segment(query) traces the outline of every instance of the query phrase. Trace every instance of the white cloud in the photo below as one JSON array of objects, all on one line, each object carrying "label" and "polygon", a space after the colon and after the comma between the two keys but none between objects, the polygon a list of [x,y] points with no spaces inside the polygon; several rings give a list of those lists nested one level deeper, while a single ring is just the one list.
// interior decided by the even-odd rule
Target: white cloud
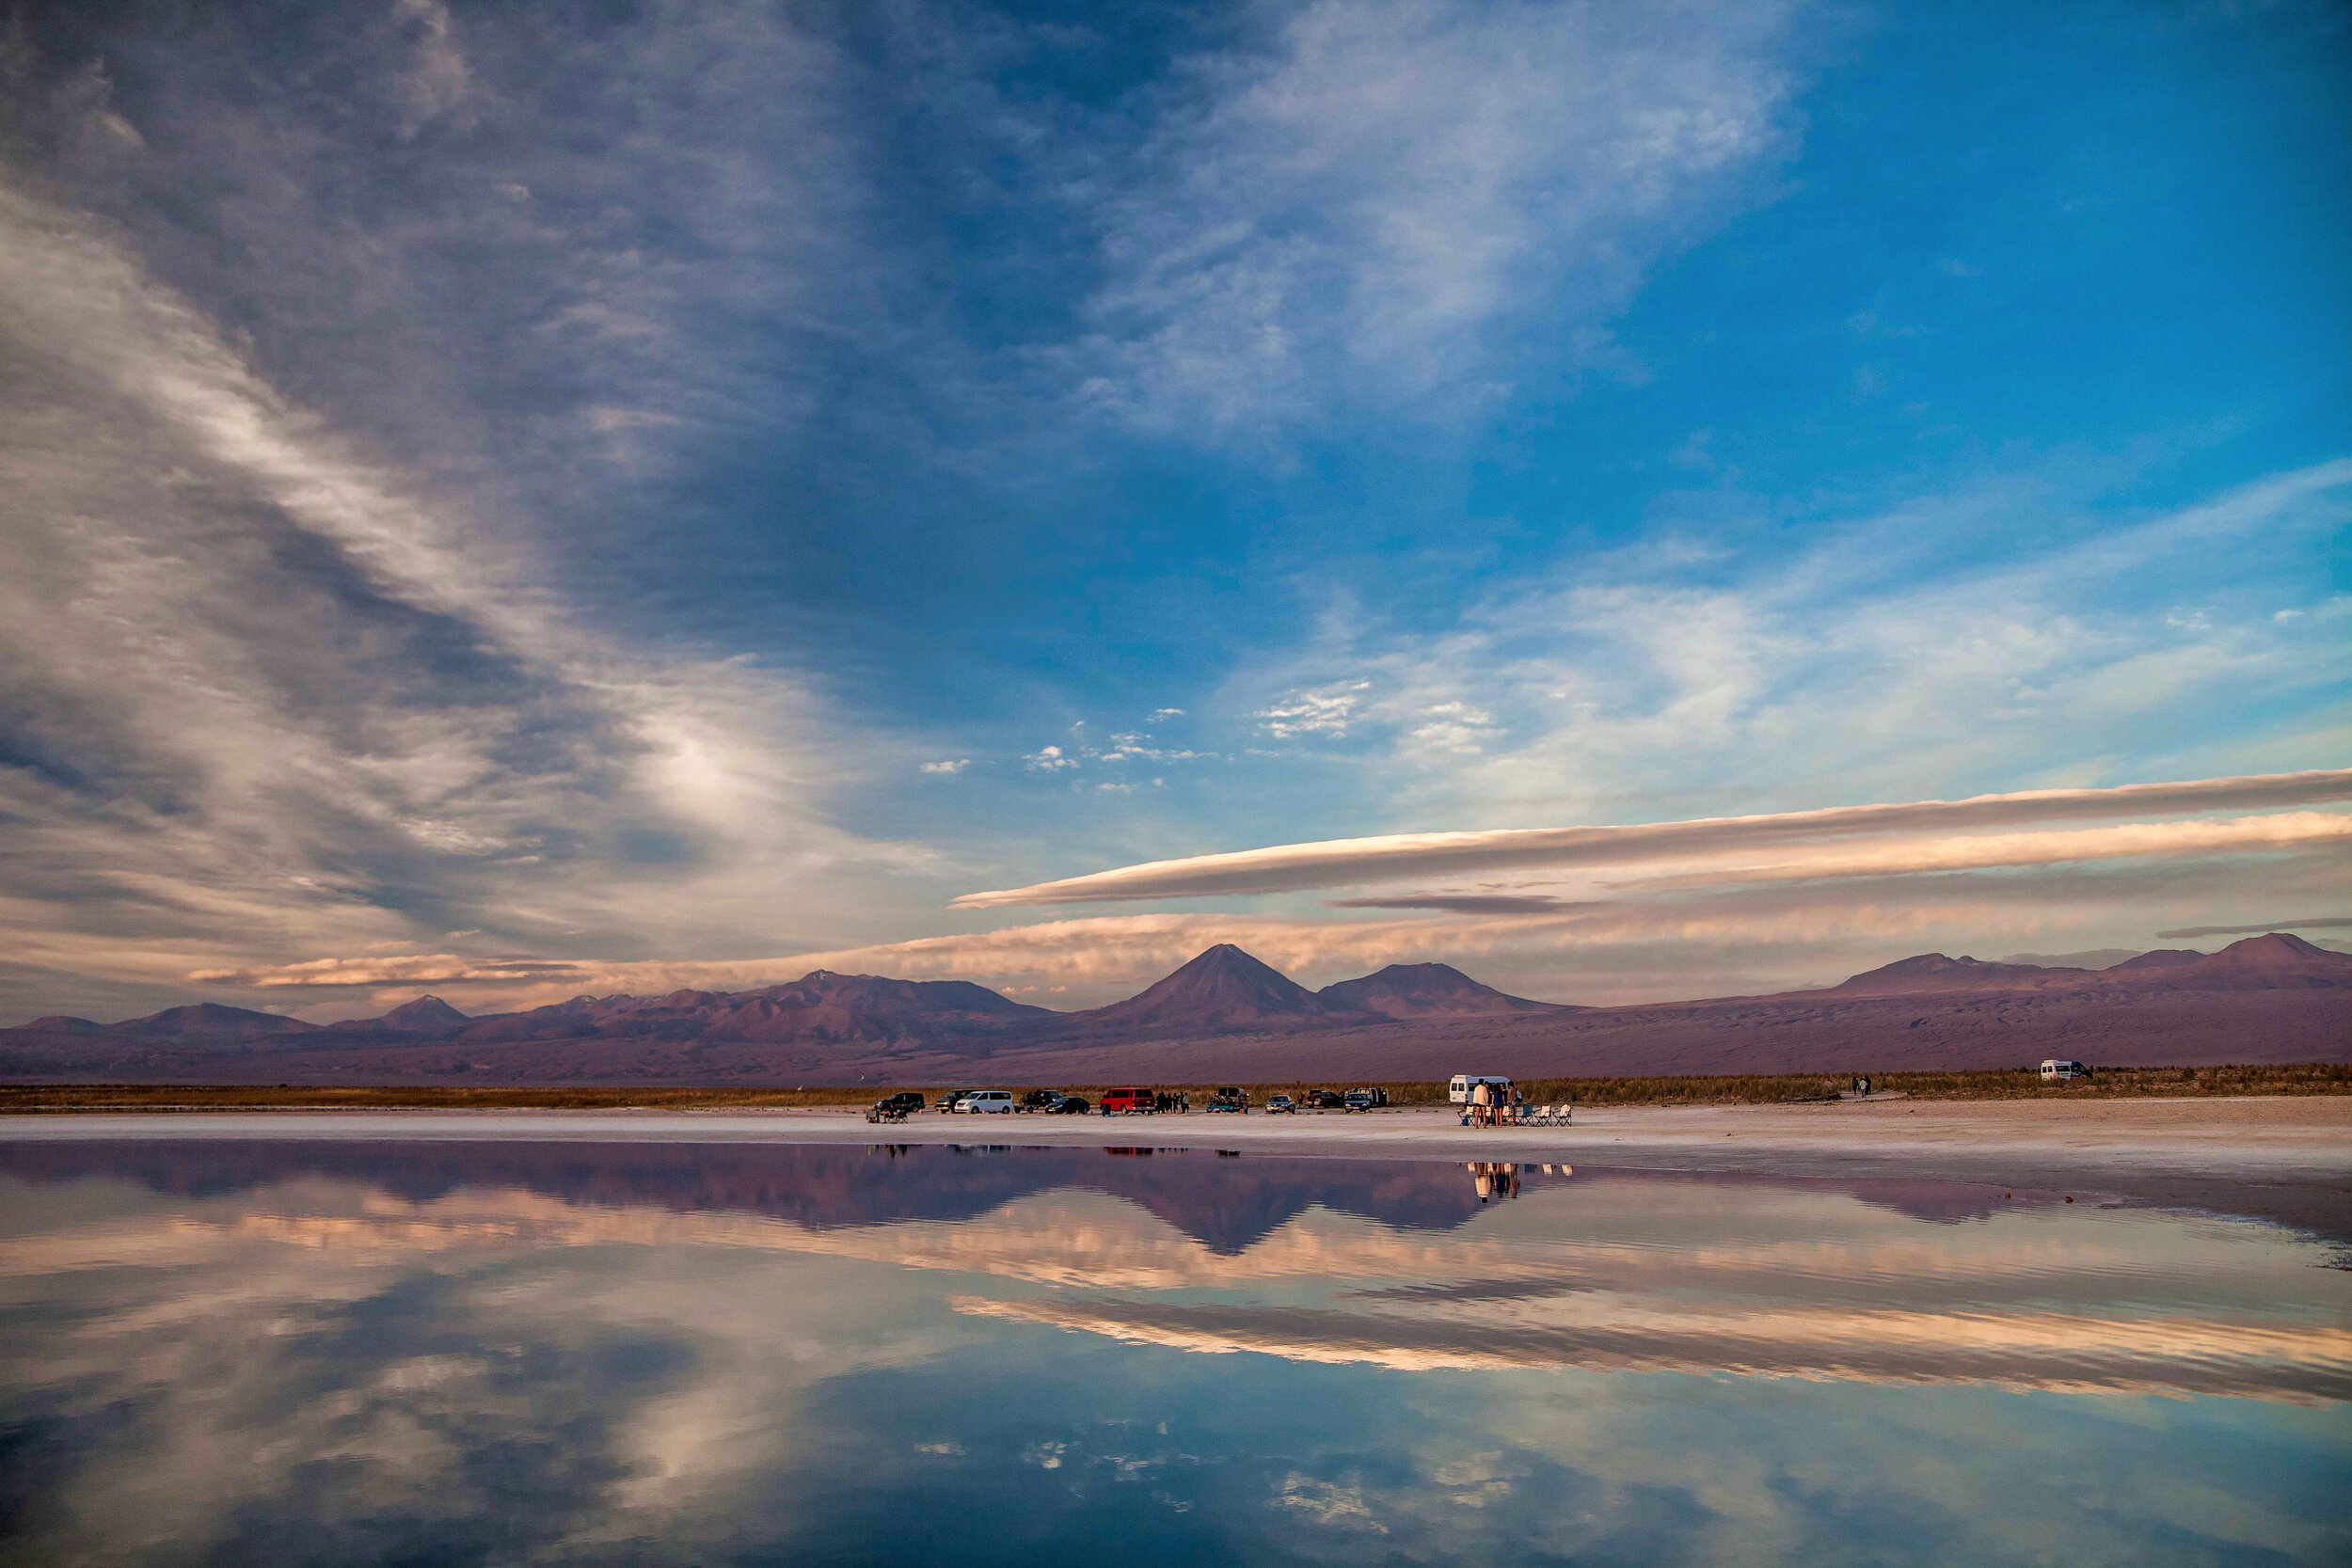
[{"label": "white cloud", "polygon": [[1078,761],[1066,755],[1060,746],[1047,745],[1037,752],[1029,754],[1025,759],[1032,768],[1042,771],[1074,768],[1081,765]]},{"label": "white cloud", "polygon": [[1404,741],[1406,752],[1418,753],[1475,754],[1497,730],[1492,715],[1459,701],[1436,704],[1424,710],[1424,721],[1410,731]]},{"label": "white cloud", "polygon": [[1100,328],[1087,398],[1147,426],[1225,432],[1296,417],[1332,396],[1409,400],[1479,377],[1499,326],[1527,317],[1549,332],[1603,320],[1637,288],[1646,261],[1707,206],[1728,207],[1724,182],[1782,143],[1789,81],[1776,59],[1787,9],[1772,4],[1633,8],[1604,4],[1478,5],[1425,0],[1364,5],[1327,0],[1284,12],[1259,44],[1189,61],[1154,102],[1136,186],[1110,203],[1103,247],[1111,278],[1091,305]]},{"label": "white cloud", "polygon": [[1255,713],[1263,731],[1279,740],[1304,736],[1343,736],[1349,732],[1358,706],[1370,684],[1361,680],[1332,685],[1314,690],[1297,691]]},{"label": "white cloud", "polygon": [[[2325,599],[2285,623],[2270,608],[2325,574],[2328,541],[2352,518],[2352,461],[2280,475],[2124,529],[2102,528],[2021,484],[1908,505],[1833,531],[1820,546],[1789,558],[1755,560],[1687,547],[1674,537],[1495,587],[1438,630],[1401,630],[1354,606],[1325,616],[1309,644],[1236,673],[1224,700],[1228,711],[1257,712],[1344,677],[1358,786],[1378,791],[1358,804],[1372,818],[1456,826],[1802,807],[1833,800],[1902,800],[2116,780],[2323,767],[2344,753],[2327,729],[2325,693],[2352,674],[2352,596]],[[1488,715],[1495,731],[1431,767],[1429,713],[1451,703]],[[2204,625],[2164,625],[2187,582],[2199,586]],[[2031,517],[2034,543],[1983,556],[1985,538],[2023,528]]]},{"label": "white cloud", "polygon": [[969,767],[971,759],[966,757],[958,759],[923,762],[920,766],[920,771],[927,774],[950,775],[961,772]]}]

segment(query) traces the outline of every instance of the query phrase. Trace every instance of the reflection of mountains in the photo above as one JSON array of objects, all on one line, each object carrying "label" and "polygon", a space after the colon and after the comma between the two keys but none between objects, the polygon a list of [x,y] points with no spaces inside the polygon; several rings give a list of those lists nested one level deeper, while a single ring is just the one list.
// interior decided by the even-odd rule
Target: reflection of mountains
[{"label": "reflection of mountains", "polygon": [[754,1213],[820,1229],[918,1220],[970,1220],[1026,1196],[1057,1189],[1091,1189],[1131,1201],[1220,1254],[1235,1256],[1317,1204],[1404,1229],[1447,1229],[1460,1225],[1482,1208],[1470,1180],[1457,1165],[1257,1157],[1221,1160],[1212,1151],[886,1146],[874,1148],[817,1146],[697,1146],[482,1143],[352,1145],[274,1143],[0,1145],[0,1172],[40,1181],[108,1176],[180,1196],[207,1196],[243,1192],[305,1176],[359,1180],[411,1202],[427,1202],[462,1188],[518,1188],[574,1203]]},{"label": "reflection of mountains", "polygon": [[255,1242],[333,1250],[353,1260],[464,1249],[609,1245],[772,1248],[991,1277],[1033,1289],[953,1298],[967,1314],[1182,1350],[1420,1369],[1663,1370],[2246,1397],[2310,1402],[2352,1401],[2352,1341],[2336,1276],[2265,1227],[2181,1225],[1928,1182],[1850,1183],[1701,1174],[1585,1174],[1548,1193],[1541,1171],[1518,1171],[1540,1201],[1482,1205],[1463,1166],[1114,1149],[517,1143],[0,1143],[0,1174],[46,1183],[106,1178],[196,1201],[105,1226],[58,1227],[47,1251],[19,1243],[9,1261],[20,1272],[254,1260]]}]

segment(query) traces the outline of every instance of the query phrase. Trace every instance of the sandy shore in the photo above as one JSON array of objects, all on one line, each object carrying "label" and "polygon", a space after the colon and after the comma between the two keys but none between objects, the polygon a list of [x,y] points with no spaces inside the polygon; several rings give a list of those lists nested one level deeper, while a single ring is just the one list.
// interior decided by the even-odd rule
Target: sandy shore
[{"label": "sandy shore", "polygon": [[1732,1172],[1801,1180],[1939,1180],[2029,1189],[2273,1218],[2338,1240],[2352,1240],[2352,1097],[2050,1101],[1878,1101],[1801,1106],[1596,1109],[1578,1112],[1569,1127],[1470,1130],[1446,1111],[1071,1118],[922,1115],[902,1125],[868,1125],[858,1113],[833,1109],[760,1112],[293,1112],[0,1117],[0,1141],[84,1141],[268,1139],[902,1144],[930,1143],[1213,1148],[1295,1156],[1552,1162],[1603,1168]]}]

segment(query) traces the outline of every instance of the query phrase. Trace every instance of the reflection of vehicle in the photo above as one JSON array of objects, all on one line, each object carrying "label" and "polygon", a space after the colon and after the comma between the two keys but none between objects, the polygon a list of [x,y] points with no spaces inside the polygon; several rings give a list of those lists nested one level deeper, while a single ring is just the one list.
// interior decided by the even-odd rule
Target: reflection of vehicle
[{"label": "reflection of vehicle", "polygon": [[1375,1107],[1381,1097],[1377,1097],[1375,1091],[1369,1088],[1360,1087],[1348,1091],[1343,1100],[1344,1109],[1350,1112],[1368,1111]]},{"label": "reflection of vehicle", "polygon": [[925,1097],[917,1091],[898,1091],[876,1101],[866,1114],[868,1122],[903,1121],[908,1114],[921,1111],[925,1104]]},{"label": "reflection of vehicle", "polygon": [[957,1101],[971,1091],[958,1088],[952,1088],[941,1092],[933,1101],[931,1107],[935,1112],[947,1113],[955,1111]]},{"label": "reflection of vehicle", "polygon": [[1156,1108],[1154,1091],[1149,1088],[1136,1087],[1123,1087],[1106,1090],[1102,1098],[1100,1108],[1103,1115],[1151,1113]]},{"label": "reflection of vehicle", "polygon": [[1215,1090],[1206,1108],[1208,1112],[1247,1113],[1249,1098],[1246,1090],[1237,1086],[1221,1086]]},{"label": "reflection of vehicle", "polygon": [[1015,1109],[1015,1101],[1010,1090],[977,1090],[964,1095],[956,1104],[956,1110],[962,1114],[1009,1114]]},{"label": "reflection of vehicle", "polygon": [[2091,1070],[2078,1060],[2046,1059],[2040,1065],[2040,1077],[2046,1082],[2066,1082],[2091,1077]]},{"label": "reflection of vehicle", "polygon": [[1278,1093],[1269,1097],[1264,1108],[1267,1114],[1295,1114],[1296,1105],[1292,1097],[1286,1094]]},{"label": "reflection of vehicle", "polygon": [[1048,1108],[1044,1114],[1060,1115],[1086,1115],[1092,1109],[1091,1103],[1083,1096],[1065,1095],[1060,1097],[1055,1104]]},{"label": "reflection of vehicle", "polygon": [[1470,1102],[1474,1086],[1483,1083],[1494,1089],[1507,1089],[1511,1082],[1507,1076],[1496,1075],[1456,1074],[1448,1083],[1448,1100],[1453,1104],[1465,1105]]}]

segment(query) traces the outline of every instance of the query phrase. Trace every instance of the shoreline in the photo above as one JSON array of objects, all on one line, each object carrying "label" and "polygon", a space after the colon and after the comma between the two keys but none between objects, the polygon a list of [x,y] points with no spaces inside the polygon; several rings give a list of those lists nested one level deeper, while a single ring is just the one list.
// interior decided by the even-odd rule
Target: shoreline
[{"label": "shoreline", "polygon": [[1805,1181],[1934,1181],[2078,1195],[2085,1198],[2271,1220],[2337,1243],[2352,1243],[2352,1096],[2041,1101],[1877,1101],[1776,1106],[1603,1107],[1580,1110],[1569,1126],[1464,1130],[1452,1112],[1414,1108],[1280,1117],[1194,1114],[1139,1117],[953,1117],[926,1112],[904,1124],[867,1124],[854,1109],[715,1110],[245,1110],[0,1115],[0,1143],[320,1141],[894,1145],[1214,1149],[1288,1158],[1547,1163],[1600,1169],[1743,1176]]}]

